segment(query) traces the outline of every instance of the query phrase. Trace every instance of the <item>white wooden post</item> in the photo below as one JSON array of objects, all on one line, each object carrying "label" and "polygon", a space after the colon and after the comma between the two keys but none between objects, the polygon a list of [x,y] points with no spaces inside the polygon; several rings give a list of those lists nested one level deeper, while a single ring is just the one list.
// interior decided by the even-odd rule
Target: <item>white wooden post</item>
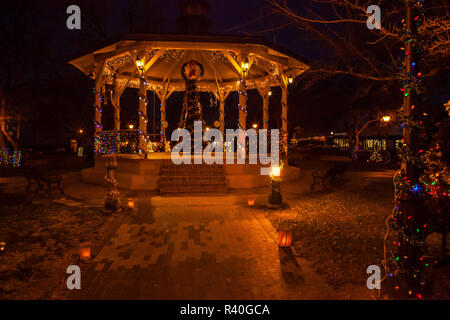
[{"label": "white wooden post", "polygon": [[143,76],[140,77],[139,100],[139,129],[141,134],[140,141],[140,148],[139,146],[140,151],[145,153],[147,146],[146,133],[147,135],[147,124],[148,120],[147,115],[147,92],[145,82],[145,80]]},{"label": "white wooden post", "polygon": [[119,131],[120,129],[121,122],[120,119],[120,97],[118,88],[116,87],[114,90],[114,97],[111,99],[114,110],[114,130]]},{"label": "white wooden post", "polygon": [[247,55],[241,54],[238,57],[238,63],[240,68],[239,91],[239,106],[238,104],[239,112],[239,127],[244,130],[246,130],[247,110],[247,86],[245,77],[244,72],[241,67],[242,64],[245,60]]},{"label": "white wooden post", "polygon": [[94,148],[97,148],[99,141],[100,137],[100,133],[103,129],[102,124],[102,103],[101,90],[103,79],[103,71],[105,63],[106,62],[102,62],[96,69],[96,71],[94,75],[95,79],[95,85],[94,108],[95,106],[94,117],[95,130],[94,137]]},{"label": "white wooden post", "polygon": [[225,134],[225,103],[226,99],[231,91],[232,90],[227,90],[219,87],[218,82],[217,84],[217,91],[213,92],[219,102],[219,113],[220,131],[221,131],[224,136]]},{"label": "white wooden post", "polygon": [[270,86],[268,85],[264,85],[266,86],[260,87],[258,85],[257,89],[263,101],[263,129],[269,130],[268,129],[269,115],[268,111],[269,101],[269,96]]},{"label": "white wooden post", "polygon": [[96,78],[95,91],[95,132],[97,136],[102,130],[102,110],[101,85],[98,80]]},{"label": "white wooden post", "polygon": [[288,118],[287,120],[288,112],[288,105],[287,101],[288,93],[288,81],[287,79],[284,75],[281,83],[282,95],[281,99],[282,111],[281,117],[282,121],[281,135],[280,136],[282,140],[283,150],[284,154],[287,155],[288,149]]},{"label": "white wooden post", "polygon": [[161,100],[161,105],[160,109],[161,115],[161,137],[163,142],[163,146],[165,146],[166,138],[166,129],[164,125],[166,120],[166,100],[165,98]]},{"label": "white wooden post", "polygon": [[168,99],[171,95],[173,93],[173,89],[169,91],[170,78],[166,84],[165,89],[161,91],[155,91],[157,95],[161,102],[160,108],[161,116],[161,137],[164,147],[167,140],[166,135],[166,129],[164,125],[166,121],[166,104]]}]

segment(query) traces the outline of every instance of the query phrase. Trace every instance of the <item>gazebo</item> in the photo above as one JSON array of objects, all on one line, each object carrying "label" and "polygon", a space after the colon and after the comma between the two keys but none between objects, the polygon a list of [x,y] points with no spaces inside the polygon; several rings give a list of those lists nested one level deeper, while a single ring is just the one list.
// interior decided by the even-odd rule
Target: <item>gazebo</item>
[{"label": "gazebo", "polygon": [[[69,62],[74,66],[93,79],[95,83],[95,133],[97,153],[133,153],[142,157],[145,153],[149,129],[147,105],[147,91],[154,91],[160,99],[161,141],[165,143],[168,124],[166,120],[166,104],[172,93],[186,91],[186,79],[182,69],[189,63],[195,61],[201,68],[202,74],[196,81],[196,91],[213,93],[218,100],[220,113],[215,125],[224,133],[225,127],[225,101],[230,93],[236,90],[239,94],[239,127],[247,130],[247,90],[256,89],[262,97],[263,121],[263,129],[268,129],[269,115],[269,99],[272,87],[280,87],[282,92],[281,99],[281,137],[283,137],[283,146],[287,149],[288,109],[287,99],[290,82],[309,68],[299,58],[283,49],[276,48],[270,43],[259,37],[218,35],[158,34],[129,34]],[[120,98],[126,88],[136,88],[139,92],[139,126],[130,130],[121,125],[120,114]],[[102,105],[107,98],[114,107],[114,127],[107,130],[102,126]],[[132,135],[136,138],[135,148],[121,148],[117,142],[123,140],[125,136],[129,140]]]}]

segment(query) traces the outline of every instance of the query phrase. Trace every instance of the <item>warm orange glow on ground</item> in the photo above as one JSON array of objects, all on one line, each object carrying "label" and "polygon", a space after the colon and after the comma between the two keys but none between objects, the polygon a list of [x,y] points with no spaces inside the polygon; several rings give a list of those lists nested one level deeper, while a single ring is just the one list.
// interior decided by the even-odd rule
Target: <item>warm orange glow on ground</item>
[{"label": "warm orange glow on ground", "polygon": [[91,256],[91,250],[90,243],[84,243],[80,245],[80,249],[79,252],[80,256],[80,260],[85,261],[86,261],[90,260]]}]

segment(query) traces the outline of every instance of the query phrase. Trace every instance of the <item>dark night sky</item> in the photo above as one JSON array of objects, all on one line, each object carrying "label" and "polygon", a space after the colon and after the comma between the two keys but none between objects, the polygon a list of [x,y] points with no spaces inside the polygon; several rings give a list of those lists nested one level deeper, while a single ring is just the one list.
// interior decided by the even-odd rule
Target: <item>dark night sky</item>
[{"label": "dark night sky", "polygon": [[[58,72],[65,77],[75,77],[83,85],[64,89],[70,96],[90,96],[86,77],[73,67],[67,65],[67,61],[82,53],[88,52],[99,47],[105,38],[112,38],[122,33],[129,32],[126,13],[131,2],[123,0],[108,0],[85,1],[61,0],[50,5],[36,16],[36,23],[51,26],[52,31],[46,41],[51,48],[53,54],[61,59]],[[210,16],[212,24],[211,34],[230,34],[262,36],[273,42],[275,46],[281,46],[309,59],[314,58],[315,52],[298,41],[298,32],[292,29],[287,29],[265,32],[260,32],[280,25],[280,19],[270,13],[264,0],[212,0]],[[180,15],[177,5],[178,0],[158,1],[142,1],[134,1],[137,25],[135,32],[147,31],[151,33],[177,33],[176,20]],[[91,110],[85,108],[87,104],[82,100],[77,103],[83,103],[83,113],[77,113],[76,105],[70,110],[68,104],[60,111],[61,115],[53,114],[52,123],[58,122],[58,117],[63,117],[66,123],[72,123],[72,128],[64,128],[66,136],[68,130],[74,132],[79,128],[90,127]],[[121,115],[124,126],[137,120],[137,90],[127,90],[123,96],[122,106],[125,111]],[[80,6],[82,15],[82,31],[68,30],[65,26],[67,16],[66,9],[69,4],[76,4]],[[169,99],[167,107],[170,129],[175,129],[181,110],[181,94],[175,94]],[[257,93],[249,91],[249,123],[262,122],[261,99]],[[270,110],[270,127],[279,128],[281,119],[280,90],[274,89]],[[232,93],[227,101],[226,112],[226,126],[232,128],[237,125],[237,95]],[[112,129],[112,107],[105,107],[104,112],[104,129]],[[96,21],[105,34],[103,37],[92,31],[92,21]],[[216,112],[205,107],[205,119],[211,119]],[[202,98],[203,105],[209,106],[209,96],[203,93]],[[46,134],[50,140],[56,133],[48,126]],[[156,98],[156,123],[159,124],[159,102]],[[149,115],[152,114],[153,94],[150,93]],[[146,21],[150,26],[146,29],[141,27]],[[35,137],[31,130],[23,133]],[[293,7],[303,1],[292,1]],[[68,116],[74,112],[75,116]]]},{"label": "dark night sky", "polygon": [[[99,48],[104,40],[130,31],[127,14],[130,10],[130,2],[134,7],[136,25],[131,32],[165,33],[176,33],[176,20],[179,15],[176,0],[157,1],[153,0],[69,0],[47,1],[17,0],[2,3],[3,9],[0,13],[0,23],[9,30],[11,42],[3,41],[1,56],[7,60],[13,56],[19,61],[20,75],[17,82],[27,88],[25,94],[21,90],[18,99],[25,108],[22,112],[27,115],[27,122],[23,130],[24,144],[29,145],[45,142],[50,145],[65,144],[81,128],[92,131],[93,108],[90,101],[90,90],[87,77],[66,62],[78,55]],[[316,43],[305,40],[305,34],[293,27],[289,27],[273,31],[270,30],[287,22],[272,13],[264,0],[210,0],[211,8],[212,34],[239,34],[263,36],[277,46],[281,46],[311,61],[333,57]],[[325,83],[305,91],[300,80],[292,88],[289,100],[289,121],[291,128],[297,125],[304,126],[312,135],[343,129],[345,98],[356,90],[355,84],[339,79],[333,82]],[[122,118],[124,126],[135,120],[138,100],[136,90],[127,90],[124,95]],[[82,31],[71,31],[66,28],[66,8],[72,4],[80,5],[82,15]],[[280,128],[280,90],[275,89],[270,104],[270,128]],[[250,91],[248,122],[252,123],[262,118],[261,99],[257,93]],[[173,128],[178,120],[181,109],[180,95],[173,95],[167,104],[168,120]],[[236,125],[237,95],[230,95],[226,108],[226,125],[231,128]],[[381,98],[379,104],[384,107],[397,107],[401,102],[396,88],[393,95]],[[287,2],[294,11],[303,6],[307,6],[312,0],[291,0]],[[104,108],[105,129],[112,129],[112,110]],[[25,17],[21,23],[14,20],[14,12],[24,13]],[[156,101],[156,120],[159,119],[159,102]],[[209,98],[204,95],[202,101],[209,106]],[[24,31],[14,29],[17,23]],[[152,114],[152,100],[149,105],[149,113]],[[31,96],[34,100],[23,100]]]}]

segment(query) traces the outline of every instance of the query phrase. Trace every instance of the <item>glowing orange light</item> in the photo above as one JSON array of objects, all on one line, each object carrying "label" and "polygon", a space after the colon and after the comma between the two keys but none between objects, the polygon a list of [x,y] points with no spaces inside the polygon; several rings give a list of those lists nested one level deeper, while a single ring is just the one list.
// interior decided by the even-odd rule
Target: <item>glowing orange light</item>
[{"label": "glowing orange light", "polygon": [[291,247],[292,243],[292,232],[288,230],[280,230],[279,233],[278,243],[279,247]]},{"label": "glowing orange light", "polygon": [[128,207],[130,210],[134,210],[135,208],[135,203],[134,199],[128,199]]},{"label": "glowing orange light", "polygon": [[91,247],[89,242],[84,242],[86,243],[82,243],[80,246],[79,253],[81,262],[82,261],[86,261],[90,260],[91,256]]},{"label": "glowing orange light", "polygon": [[278,166],[273,166],[271,167],[271,171],[270,175],[273,177],[279,177],[280,175],[280,167]]},{"label": "glowing orange light", "polygon": [[248,206],[254,206],[255,202],[255,199],[253,198],[248,198]]}]

